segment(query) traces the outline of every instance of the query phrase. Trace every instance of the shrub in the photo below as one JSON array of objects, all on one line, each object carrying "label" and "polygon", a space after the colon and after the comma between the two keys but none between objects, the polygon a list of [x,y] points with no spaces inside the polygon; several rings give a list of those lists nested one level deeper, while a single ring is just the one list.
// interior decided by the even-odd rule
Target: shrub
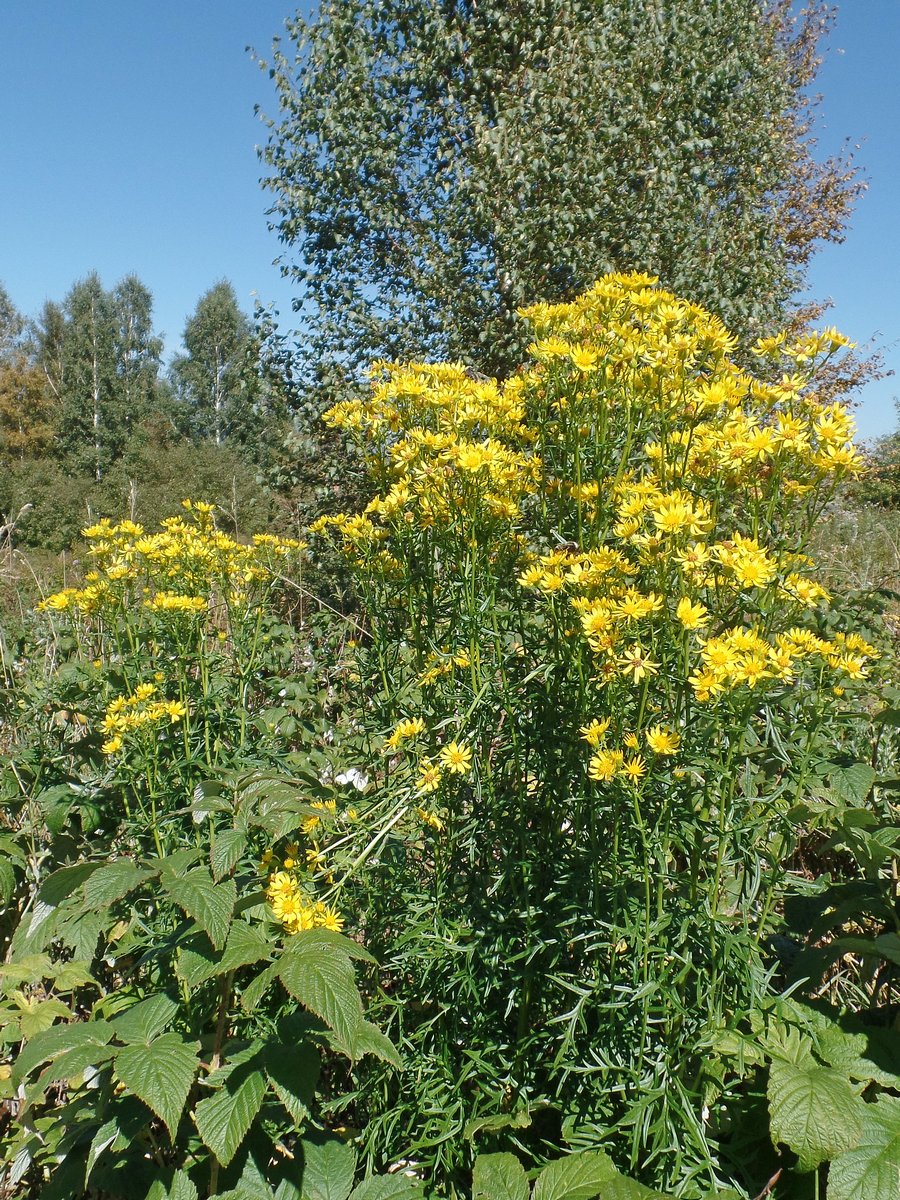
[{"label": "shrub", "polygon": [[717,318],[638,275],[606,277],[571,304],[534,306],[523,313],[534,329],[530,363],[501,385],[452,364],[377,364],[371,397],[337,404],[325,419],[356,436],[380,492],[362,514],[322,518],[312,529],[336,539],[354,570],[370,630],[360,649],[360,679],[377,681],[377,692],[359,698],[382,731],[382,763],[364,819],[368,870],[353,878],[367,944],[383,965],[377,1009],[409,1065],[401,1076],[365,1072],[356,1098],[370,1156],[384,1162],[400,1138],[445,1186],[461,1186],[469,1160],[466,1137],[516,1146],[536,1161],[561,1138],[573,1146],[603,1145],[646,1183],[694,1195],[741,1171],[730,1154],[729,1109],[738,1080],[708,1048],[763,1004],[780,972],[773,940],[799,830],[794,806],[843,737],[875,650],[858,632],[822,634],[828,599],[804,550],[811,530],[838,482],[859,465],[846,409],[816,399],[814,372],[848,343],[833,331],[757,343],[762,373],[754,377],[731,360],[736,343]]}]

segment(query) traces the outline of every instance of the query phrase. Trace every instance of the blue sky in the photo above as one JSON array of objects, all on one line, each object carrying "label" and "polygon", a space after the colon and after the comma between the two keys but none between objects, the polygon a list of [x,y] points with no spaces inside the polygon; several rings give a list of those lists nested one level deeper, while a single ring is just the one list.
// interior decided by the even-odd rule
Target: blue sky
[{"label": "blue sky", "polygon": [[[291,291],[272,264],[280,245],[267,229],[256,147],[267,135],[252,108],[274,108],[270,82],[244,51],[249,43],[265,56],[290,9],[289,0],[4,0],[0,12],[0,277],[19,309],[33,316],[46,298],[61,299],[73,282],[95,268],[108,286],[134,271],[154,294],[156,322],[170,354],[176,350],[186,317],[204,291],[220,278],[230,278],[244,307],[251,312],[254,292],[289,313]],[[900,0],[844,0],[817,87],[822,93],[820,147],[823,154],[838,150],[846,137],[863,142],[857,156],[870,182],[843,245],[826,248],[813,263],[810,293],[835,301],[830,320],[861,343],[876,336],[889,366],[900,372],[900,254],[896,194],[900,181],[900,90],[895,79],[900,42]],[[894,396],[900,393],[900,379],[893,377],[867,386],[858,413],[860,434],[870,437],[895,427]]]}]

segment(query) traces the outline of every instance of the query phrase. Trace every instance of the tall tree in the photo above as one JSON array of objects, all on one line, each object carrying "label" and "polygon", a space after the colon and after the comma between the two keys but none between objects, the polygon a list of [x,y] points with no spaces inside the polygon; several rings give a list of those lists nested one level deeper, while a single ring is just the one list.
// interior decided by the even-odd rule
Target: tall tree
[{"label": "tall tree", "polygon": [[116,355],[117,397],[123,424],[130,430],[153,413],[159,402],[159,375],[163,342],[153,333],[152,316],[152,295],[145,285],[133,274],[122,279],[112,291],[112,303],[116,329]]},{"label": "tall tree", "polygon": [[98,479],[123,445],[126,434],[121,425],[117,390],[115,313],[111,297],[103,288],[99,276],[94,272],[71,287],[63,305],[66,321],[62,344],[63,384],[60,441],[63,452],[77,468],[90,471]]},{"label": "tall tree", "polygon": [[742,336],[758,335],[785,318],[816,245],[840,237],[860,184],[848,159],[815,162],[807,88],[816,74],[820,41],[832,18],[830,7],[815,0],[795,19],[788,0],[682,0],[676,5],[650,0],[322,0],[316,20],[288,20],[289,50],[277,44],[270,64],[280,103],[263,156],[273,197],[272,224],[287,248],[281,266],[298,284],[305,327],[302,354],[308,384],[333,391],[357,379],[373,358],[431,355],[458,358],[485,372],[504,374],[520,360],[523,334],[515,310],[526,301],[567,299],[608,270],[638,269],[657,273],[664,284],[714,309]]},{"label": "tall tree", "polygon": [[192,430],[198,437],[210,438],[220,445],[233,432],[248,405],[252,404],[252,380],[245,368],[252,337],[250,323],[240,308],[232,284],[224,280],[217,283],[201,297],[194,312],[186,322],[183,338],[186,353],[172,363],[172,377],[177,392],[189,408]]}]

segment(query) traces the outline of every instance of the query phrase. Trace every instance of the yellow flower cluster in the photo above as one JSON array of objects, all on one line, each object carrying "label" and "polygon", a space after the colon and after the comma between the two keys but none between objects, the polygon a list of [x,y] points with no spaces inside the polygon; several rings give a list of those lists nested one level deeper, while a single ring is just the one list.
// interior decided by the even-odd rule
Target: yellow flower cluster
[{"label": "yellow flower cluster", "polygon": [[[858,638],[824,640],[799,627],[804,615],[829,600],[801,553],[802,534],[840,480],[860,469],[851,416],[845,406],[820,399],[813,379],[822,362],[851,344],[834,330],[765,339],[754,348],[762,367],[756,374],[733,360],[736,340],[717,317],[657,286],[647,274],[608,275],[569,304],[537,304],[519,313],[534,328],[529,363],[503,383],[478,377],[459,364],[377,364],[370,398],[338,403],[325,420],[355,436],[382,487],[364,514],[321,519],[312,531],[337,530],[346,555],[374,579],[404,580],[418,603],[447,616],[427,634],[432,648],[458,636],[451,589],[480,569],[502,588],[509,569],[563,643],[582,635],[591,651],[588,686],[614,689],[609,703],[619,713],[633,707],[634,745],[620,750],[601,745],[605,731],[590,725],[591,777],[639,782],[648,767],[639,749],[657,761],[680,752],[681,697],[707,704],[738,688],[785,687],[797,679],[804,663],[859,680],[875,650]],[[479,654],[471,634],[469,649],[444,647],[419,663],[418,685],[432,688],[465,664],[476,678]],[[438,758],[420,760],[419,794],[427,796],[456,765],[446,746]],[[399,725],[387,742],[395,750],[407,736]]]},{"label": "yellow flower cluster", "polygon": [[[323,928],[339,931],[343,928],[343,918],[338,912],[323,902],[310,897],[301,884],[296,874],[300,852],[299,846],[294,842],[285,847],[281,863],[276,859],[272,850],[267,850],[263,855],[260,867],[263,872],[268,872],[266,898],[276,919],[281,922],[289,933],[316,928]],[[325,855],[314,842],[305,855],[307,869],[314,872],[323,868]]]},{"label": "yellow flower cluster", "polygon": [[102,745],[103,754],[112,755],[121,749],[127,736],[136,731],[146,731],[160,725],[170,724],[183,720],[187,711],[183,702],[160,698],[157,686],[151,683],[145,683],[138,686],[131,695],[117,697],[108,706],[100,727],[107,738]]},{"label": "yellow flower cluster", "polygon": [[305,542],[266,534],[256,536],[250,544],[244,544],[215,528],[212,505],[188,500],[182,503],[190,518],[175,517],[164,520],[160,532],[147,534],[141,525],[129,520],[114,524],[106,519],[82,531],[97,569],[86,573],[84,588],[67,588],[48,597],[37,606],[44,611],[72,611],[89,616],[111,609],[132,611],[136,604],[157,615],[199,614],[207,609],[211,596],[221,597],[227,605],[245,602],[253,586],[271,582],[284,568],[284,561],[304,550]]}]

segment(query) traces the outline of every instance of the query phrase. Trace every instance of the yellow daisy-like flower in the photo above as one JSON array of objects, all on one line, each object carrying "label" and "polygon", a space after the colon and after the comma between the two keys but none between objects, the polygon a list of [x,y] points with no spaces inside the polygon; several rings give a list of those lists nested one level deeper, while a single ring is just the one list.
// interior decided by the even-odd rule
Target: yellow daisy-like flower
[{"label": "yellow daisy-like flower", "polygon": [[661,725],[657,725],[646,731],[645,738],[649,749],[656,754],[666,756],[676,754],[682,742],[679,734]]},{"label": "yellow daisy-like flower", "polygon": [[593,780],[599,782],[609,782],[614,778],[622,764],[623,756],[622,751],[606,749],[600,751],[591,758],[588,770],[589,777]]},{"label": "yellow daisy-like flower", "polygon": [[625,761],[622,771],[628,782],[635,784],[639,783],[646,773],[646,765],[644,760],[640,755],[636,755]]},{"label": "yellow daisy-like flower", "polygon": [[590,745],[594,747],[598,747],[609,728],[610,724],[610,717],[605,717],[601,719],[593,719],[588,725],[581,727],[580,732],[581,737]]},{"label": "yellow daisy-like flower", "polygon": [[419,774],[416,786],[420,795],[427,795],[433,793],[439,786],[443,776],[441,768],[436,764],[426,759],[419,764]]},{"label": "yellow daisy-like flower", "polygon": [[472,768],[472,749],[465,744],[452,741],[440,751],[440,761],[448,773],[464,775]]},{"label": "yellow daisy-like flower", "polygon": [[708,621],[708,611],[704,605],[698,602],[694,603],[687,597],[683,597],[679,602],[676,609],[676,617],[686,630],[693,630],[702,627]]}]

